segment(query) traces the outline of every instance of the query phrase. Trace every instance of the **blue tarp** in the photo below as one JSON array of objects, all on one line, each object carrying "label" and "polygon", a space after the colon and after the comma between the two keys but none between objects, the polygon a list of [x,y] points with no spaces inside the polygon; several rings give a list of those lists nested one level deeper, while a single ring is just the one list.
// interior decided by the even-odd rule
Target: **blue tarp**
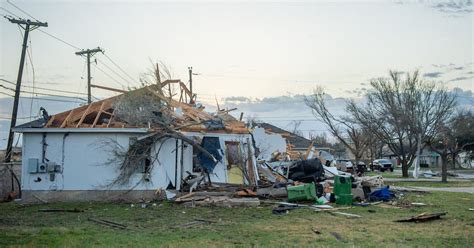
[{"label": "blue tarp", "polygon": [[[222,158],[221,154],[219,150],[221,149],[219,138],[215,137],[204,137],[202,140],[201,146],[211,154],[212,154],[217,161],[220,161]],[[210,158],[204,154],[199,152],[198,157],[198,158],[202,167],[209,173],[213,173],[212,172],[217,162],[215,162]]]},{"label": "blue tarp", "polygon": [[374,191],[370,193],[369,197],[369,201],[388,201],[395,196],[394,195],[392,192],[391,193],[388,186],[385,187],[381,188]]}]

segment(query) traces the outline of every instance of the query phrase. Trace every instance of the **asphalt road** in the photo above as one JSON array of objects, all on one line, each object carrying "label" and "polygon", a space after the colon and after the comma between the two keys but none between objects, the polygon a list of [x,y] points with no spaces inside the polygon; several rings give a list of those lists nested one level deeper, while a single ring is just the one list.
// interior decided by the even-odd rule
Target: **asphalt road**
[{"label": "asphalt road", "polygon": [[473,193],[474,195],[474,187],[408,187],[411,188],[429,191],[435,191],[452,192],[469,193]]}]

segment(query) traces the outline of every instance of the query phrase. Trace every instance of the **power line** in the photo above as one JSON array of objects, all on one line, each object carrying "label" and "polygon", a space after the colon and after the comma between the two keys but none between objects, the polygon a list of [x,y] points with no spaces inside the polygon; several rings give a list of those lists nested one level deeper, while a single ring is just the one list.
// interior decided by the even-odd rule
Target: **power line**
[{"label": "power line", "polygon": [[8,3],[23,13],[37,21],[38,21],[38,19],[34,17],[27,12],[23,10],[14,4],[9,0],[7,0],[7,4]]},{"label": "power line", "polygon": [[[61,90],[54,89],[48,88],[39,87],[35,87],[24,85],[23,86],[23,87],[30,88],[34,88],[42,90],[52,91],[55,92],[68,93],[72,94],[87,95],[86,93],[77,92]],[[10,84],[14,85],[16,84],[11,81],[9,81],[4,79],[0,79],[0,81],[3,81]]]},{"label": "power line", "polygon": [[109,74],[107,73],[96,65],[94,63],[95,68],[102,72],[103,73],[119,85],[124,88],[126,88],[125,86]]},{"label": "power line", "polygon": [[104,56],[118,68],[133,81],[134,81],[136,80],[132,77],[124,70],[116,63],[110,58],[107,54],[103,53]]},{"label": "power line", "polygon": [[96,58],[97,62],[98,61],[112,72],[127,83],[128,87],[131,83],[128,80],[123,77],[114,70],[111,68],[106,64],[100,60]]},{"label": "power line", "polygon": [[[33,88],[32,86],[33,94],[35,91],[35,71],[32,54],[33,53],[32,49],[31,36],[29,42],[30,43],[29,50],[27,48],[27,54],[31,65],[32,73],[32,80]],[[33,99],[34,93],[33,95],[32,93],[30,104],[30,116],[32,115],[33,103]]]},{"label": "power line", "polygon": [[62,43],[75,49],[76,50],[81,50],[80,48],[76,46],[71,44],[72,43],[67,42],[62,39],[47,32],[43,30],[39,29],[39,31],[53,38]]},{"label": "power line", "polygon": [[[75,99],[84,100],[85,102],[85,99],[79,97],[67,96],[52,94],[38,92],[34,92],[21,90],[20,92],[25,93],[29,93],[39,95],[50,96],[59,97]],[[10,88],[3,85],[0,85],[0,87],[1,87],[8,90],[15,91],[15,89]]]},{"label": "power line", "polygon": [[[11,15],[12,15],[17,18],[20,19],[21,19],[19,16],[6,9],[2,7],[0,7],[0,9],[4,10],[5,12],[10,14]],[[7,17],[5,16],[4,16],[5,18]]]},{"label": "power line", "polygon": [[[17,117],[17,119],[29,119],[39,117],[37,116],[31,116],[27,117]],[[6,117],[0,116],[0,119],[8,120],[12,120],[11,119],[10,117]]]},{"label": "power line", "polygon": [[[77,103],[77,101],[68,100],[54,99],[47,98],[35,97],[34,99],[47,101],[64,102]],[[14,97],[14,95],[9,94],[2,92],[0,92],[0,94],[5,95],[12,97]],[[21,97],[20,95],[20,98],[28,98],[26,97]]]}]

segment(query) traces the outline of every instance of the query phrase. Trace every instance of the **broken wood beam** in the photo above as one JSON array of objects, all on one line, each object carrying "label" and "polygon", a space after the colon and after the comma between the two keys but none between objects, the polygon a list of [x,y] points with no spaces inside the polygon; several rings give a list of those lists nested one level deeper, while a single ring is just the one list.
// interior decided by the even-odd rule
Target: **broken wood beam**
[{"label": "broken wood beam", "polygon": [[118,89],[104,86],[97,85],[91,84],[90,86],[94,88],[96,88],[112,91],[121,93],[125,93],[129,91],[127,91]]},{"label": "broken wood beam", "polygon": [[88,220],[99,224],[105,225],[111,227],[122,229],[126,229],[127,227],[128,226],[114,222],[106,220],[90,218],[88,218]]},{"label": "broken wood beam", "polygon": [[447,214],[447,212],[443,212],[439,213],[433,213],[431,214],[427,213],[423,213],[418,215],[403,219],[397,220],[394,221],[397,222],[423,222],[438,219],[440,219],[442,215],[443,216]]},{"label": "broken wood beam", "polygon": [[76,213],[83,212],[85,211],[80,209],[75,208],[73,209],[39,209],[38,212],[72,212]]}]

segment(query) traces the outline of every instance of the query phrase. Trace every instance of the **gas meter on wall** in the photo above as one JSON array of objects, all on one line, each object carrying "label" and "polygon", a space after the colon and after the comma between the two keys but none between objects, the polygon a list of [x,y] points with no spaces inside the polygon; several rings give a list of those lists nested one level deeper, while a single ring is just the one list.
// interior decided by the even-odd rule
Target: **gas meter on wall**
[{"label": "gas meter on wall", "polygon": [[61,165],[58,164],[54,162],[39,163],[39,159],[34,158],[30,158],[29,160],[28,158],[28,172],[32,174],[37,173],[52,173],[61,172]]}]

